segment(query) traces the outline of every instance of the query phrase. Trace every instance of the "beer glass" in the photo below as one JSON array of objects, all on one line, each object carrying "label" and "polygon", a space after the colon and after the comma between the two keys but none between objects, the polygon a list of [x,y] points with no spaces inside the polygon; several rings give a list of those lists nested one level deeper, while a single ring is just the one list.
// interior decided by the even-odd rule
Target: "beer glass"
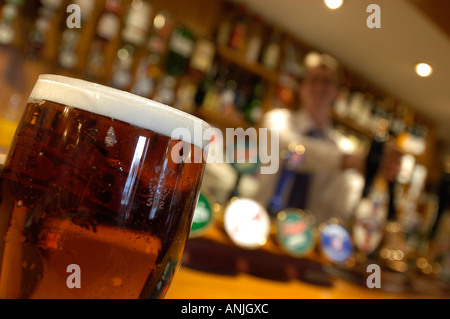
[{"label": "beer glass", "polygon": [[[0,177],[0,298],[163,298],[179,265],[190,228],[206,161],[203,155],[207,145],[202,138],[192,139],[195,130],[207,131],[208,124],[190,115],[165,105],[118,90],[76,79],[54,75],[41,75],[34,86],[13,140]],[[190,134],[174,138],[172,132],[181,127]]]}]

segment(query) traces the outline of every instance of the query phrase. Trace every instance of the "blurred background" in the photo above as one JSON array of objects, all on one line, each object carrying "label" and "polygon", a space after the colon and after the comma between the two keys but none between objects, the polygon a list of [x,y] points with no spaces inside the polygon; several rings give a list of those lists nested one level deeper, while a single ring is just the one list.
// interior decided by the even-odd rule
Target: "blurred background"
[{"label": "blurred background", "polygon": [[[345,0],[340,7],[333,9],[333,1],[287,0],[192,0],[188,1],[174,0],[2,0],[0,6],[0,154],[6,154],[29,95],[40,73],[55,73],[80,78],[114,87],[156,100],[200,117],[219,129],[257,127],[264,113],[275,108],[299,109],[297,90],[304,74],[303,63],[305,56],[312,51],[330,54],[342,64],[344,80],[333,109],[332,119],[334,128],[340,137],[341,147],[349,151],[368,150],[379,118],[389,121],[390,134],[396,138],[404,153],[396,190],[399,215],[406,225],[404,255],[385,258],[396,262],[389,265],[392,291],[448,294],[449,270],[449,229],[448,213],[439,218],[439,231],[433,241],[439,242],[440,257],[431,263],[422,247],[440,209],[445,210],[442,203],[442,186],[448,175],[448,164],[450,153],[450,26],[448,18],[450,3],[444,0],[399,0],[393,1]],[[213,213],[221,217],[233,191],[243,197],[252,195],[259,185],[256,171],[243,174],[230,164],[210,164],[205,172],[204,187]],[[251,273],[249,265],[254,262],[262,267],[264,261],[220,235],[213,233],[214,240],[235,248],[229,255],[240,256],[238,263],[220,271]],[[354,259],[344,267],[336,267],[333,275],[350,282],[365,283],[360,272],[345,272],[356,268]],[[200,248],[211,253],[211,245],[200,245],[187,250],[193,268],[218,271],[210,261],[196,262],[191,261]],[[189,278],[217,280],[187,271],[187,277],[181,278],[179,294],[168,296],[185,297],[183,283],[189,284]],[[396,274],[413,274],[426,279],[413,286],[410,280],[398,279]],[[289,264],[275,244],[265,250],[278,255],[280,264]],[[430,74],[424,74],[416,68],[420,62],[431,66]],[[379,15],[374,17],[368,8],[371,3],[379,4]],[[333,284],[325,279],[316,281],[323,288]],[[80,5],[79,20],[71,4]],[[253,288],[246,297],[261,296]],[[216,222],[223,231],[223,220],[219,217]],[[273,289],[279,297],[284,286]],[[290,296],[303,296],[291,288]],[[372,28],[368,20],[381,24]],[[309,269],[303,258],[302,269]],[[338,291],[330,296],[340,296]]]}]

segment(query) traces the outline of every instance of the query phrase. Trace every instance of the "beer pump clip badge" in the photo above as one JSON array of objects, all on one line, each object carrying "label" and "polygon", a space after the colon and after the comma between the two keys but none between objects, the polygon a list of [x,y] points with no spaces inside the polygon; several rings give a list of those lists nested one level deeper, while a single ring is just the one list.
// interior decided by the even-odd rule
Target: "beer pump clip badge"
[{"label": "beer pump clip badge", "polygon": [[198,199],[197,205],[194,212],[193,219],[190,232],[189,237],[192,238],[198,237],[204,234],[208,228],[212,225],[213,221],[213,213],[212,204],[208,196],[201,192]]},{"label": "beer pump clip badge", "polygon": [[332,262],[337,264],[344,263],[350,258],[353,252],[353,245],[351,236],[348,230],[343,226],[334,218],[327,223],[320,225],[319,229],[320,231],[320,240],[319,244],[322,252],[328,260]]},{"label": "beer pump clip badge", "polygon": [[288,208],[288,209],[282,211],[277,214],[276,228],[277,238],[280,245],[288,254],[296,257],[300,257],[305,255],[313,249],[315,242],[314,238],[313,217],[309,214],[299,209]]},{"label": "beer pump clip badge", "polygon": [[270,219],[266,210],[257,202],[253,200],[244,198],[232,198],[224,211],[224,224],[225,230],[228,235],[235,244],[243,248],[250,249],[255,249],[264,245],[267,241],[270,231]]}]

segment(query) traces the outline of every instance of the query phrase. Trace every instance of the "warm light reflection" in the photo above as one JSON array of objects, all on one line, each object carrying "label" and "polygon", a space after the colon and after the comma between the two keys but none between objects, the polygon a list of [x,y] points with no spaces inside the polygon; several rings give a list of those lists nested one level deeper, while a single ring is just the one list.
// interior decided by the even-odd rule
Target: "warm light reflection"
[{"label": "warm light reflection", "polygon": [[432,67],[429,64],[425,63],[419,63],[415,65],[415,70],[418,75],[422,77],[427,77],[431,75],[433,70],[432,71]]},{"label": "warm light reflection", "polygon": [[162,29],[160,28],[164,27],[166,20],[165,16],[161,14],[159,14],[155,17],[154,22],[154,27],[157,29]]},{"label": "warm light reflection", "polygon": [[343,2],[343,0],[324,0],[325,3],[328,8],[332,9],[336,9],[342,6]]}]

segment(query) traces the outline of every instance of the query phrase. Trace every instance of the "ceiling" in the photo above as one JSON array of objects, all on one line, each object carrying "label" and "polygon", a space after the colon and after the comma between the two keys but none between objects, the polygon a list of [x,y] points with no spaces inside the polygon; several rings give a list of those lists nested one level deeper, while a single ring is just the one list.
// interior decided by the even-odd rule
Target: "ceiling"
[{"label": "ceiling", "polygon": [[[320,0],[234,0],[248,6],[249,10],[264,17],[270,22],[283,28],[309,46],[334,56],[350,71],[368,80],[371,84],[408,105],[427,118],[435,125],[435,131],[441,141],[450,149],[450,28],[449,20],[450,0],[344,0],[344,4],[338,10],[330,10]],[[365,22],[371,13],[366,12],[368,6],[373,3],[380,5],[381,29],[370,29]],[[414,65],[419,62],[427,62],[434,68],[431,77],[421,78],[414,73]]]}]

